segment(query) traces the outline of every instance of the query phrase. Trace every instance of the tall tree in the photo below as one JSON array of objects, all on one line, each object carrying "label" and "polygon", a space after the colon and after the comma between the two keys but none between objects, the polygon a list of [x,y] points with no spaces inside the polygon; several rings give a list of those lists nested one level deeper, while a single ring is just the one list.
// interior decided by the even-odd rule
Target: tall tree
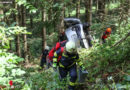
[{"label": "tall tree", "polygon": [[[16,49],[17,55],[21,57],[21,53],[20,44],[20,36],[18,35],[16,35]],[[14,7],[17,11],[17,15],[15,12],[14,15],[14,21],[16,22],[16,26],[19,25],[19,19],[18,14],[19,12],[17,2],[16,4],[15,0],[13,2]]]},{"label": "tall tree", "polygon": [[33,17],[31,13],[30,16],[30,27],[33,28]]},{"label": "tall tree", "polygon": [[43,8],[42,13],[42,22],[44,23],[42,31],[42,48],[44,51],[46,44],[46,29],[45,25],[46,21],[46,13],[45,8]]},{"label": "tall tree", "polygon": [[[0,15],[3,15],[4,14],[3,9],[0,9]],[[2,21],[2,18],[0,18],[0,21]]]},{"label": "tall tree", "polygon": [[98,0],[96,0],[95,4],[96,2],[96,14],[98,10]]},{"label": "tall tree", "polygon": [[[26,54],[28,54],[27,45],[27,35],[25,34],[23,35],[24,43],[24,58],[26,63],[29,63],[28,59],[28,55]],[[20,21],[22,21],[21,24],[23,27],[26,27],[26,10],[24,6],[22,4],[21,8],[22,9],[21,12],[22,19],[21,17],[22,20]]]},{"label": "tall tree", "polygon": [[123,8],[128,15],[130,15],[130,0],[124,0],[124,3]]},{"label": "tall tree", "polygon": [[85,11],[86,18],[86,22],[90,22],[88,23],[92,24],[92,0],[87,0],[85,4],[86,11],[85,9],[86,13]]},{"label": "tall tree", "polygon": [[[65,5],[63,4],[61,11],[60,18],[59,16],[60,20],[60,24],[59,31],[62,32],[64,31],[64,15],[65,9]],[[63,1],[60,3],[64,3],[64,0]]]},{"label": "tall tree", "polygon": [[98,14],[100,19],[103,20],[104,19],[105,11],[105,0],[98,0],[97,4],[98,2]]},{"label": "tall tree", "polygon": [[76,4],[76,17],[79,18],[80,18],[80,0],[78,0]]}]

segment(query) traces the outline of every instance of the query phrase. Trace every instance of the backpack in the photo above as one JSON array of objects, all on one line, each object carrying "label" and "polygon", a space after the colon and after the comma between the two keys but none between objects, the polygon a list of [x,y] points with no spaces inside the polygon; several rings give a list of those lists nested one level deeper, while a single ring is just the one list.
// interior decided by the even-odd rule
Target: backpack
[{"label": "backpack", "polygon": [[50,50],[48,55],[49,61],[53,61],[54,52],[59,49],[61,48],[61,52],[59,56],[58,54],[58,63],[64,50],[65,42],[66,44],[67,40],[65,40],[61,42],[57,42],[55,46]]}]

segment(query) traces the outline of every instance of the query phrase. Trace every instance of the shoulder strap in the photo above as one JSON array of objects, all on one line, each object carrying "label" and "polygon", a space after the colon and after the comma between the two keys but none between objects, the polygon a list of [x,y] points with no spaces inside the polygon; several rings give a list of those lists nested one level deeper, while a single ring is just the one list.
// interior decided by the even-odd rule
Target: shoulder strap
[{"label": "shoulder strap", "polygon": [[65,46],[65,45],[67,41],[68,40],[63,40],[65,41],[61,41],[60,44],[61,47]]},{"label": "shoulder strap", "polygon": [[64,47],[61,47],[61,49],[60,53],[58,57],[58,62],[59,62],[62,56],[63,50],[64,52]]},{"label": "shoulder strap", "polygon": [[63,53],[64,49],[64,47],[61,47],[61,55]]},{"label": "shoulder strap", "polygon": [[55,50],[58,50],[61,46],[59,42],[57,42],[55,48]]}]

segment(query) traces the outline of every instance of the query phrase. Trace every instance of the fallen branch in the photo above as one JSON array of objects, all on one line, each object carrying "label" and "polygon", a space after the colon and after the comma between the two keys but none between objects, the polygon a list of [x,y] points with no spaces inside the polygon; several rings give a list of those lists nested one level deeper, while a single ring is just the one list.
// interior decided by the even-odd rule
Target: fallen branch
[{"label": "fallen branch", "polygon": [[112,44],[111,48],[116,46],[121,43],[125,40],[130,36],[130,31],[126,36],[113,45]]},{"label": "fallen branch", "polygon": [[128,74],[123,71],[119,69],[116,70],[122,73],[122,74],[127,75],[129,76],[130,74]]}]

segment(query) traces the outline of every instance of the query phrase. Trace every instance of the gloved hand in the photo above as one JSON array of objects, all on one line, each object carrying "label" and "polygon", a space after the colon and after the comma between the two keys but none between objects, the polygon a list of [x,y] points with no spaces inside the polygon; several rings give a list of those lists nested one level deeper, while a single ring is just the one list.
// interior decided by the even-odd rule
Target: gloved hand
[{"label": "gloved hand", "polygon": [[85,68],[85,67],[82,66],[81,68],[80,66],[82,73],[87,74],[88,74],[88,72]]},{"label": "gloved hand", "polygon": [[87,74],[88,74],[88,71],[87,70],[83,70],[82,73]]},{"label": "gloved hand", "polygon": [[84,68],[86,67],[82,66],[80,67],[81,71],[84,71],[86,69]]}]

